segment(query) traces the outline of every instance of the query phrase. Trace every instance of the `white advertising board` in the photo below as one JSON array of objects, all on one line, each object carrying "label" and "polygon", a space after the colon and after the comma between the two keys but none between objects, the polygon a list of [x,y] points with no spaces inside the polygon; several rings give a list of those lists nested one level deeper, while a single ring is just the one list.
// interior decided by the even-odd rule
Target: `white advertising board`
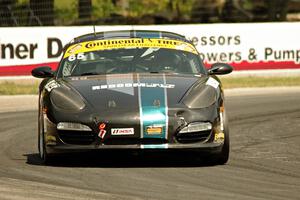
[{"label": "white advertising board", "polygon": [[[224,62],[232,64],[236,70],[278,69],[287,69],[300,68],[300,23],[248,23],[246,24],[210,24],[202,25],[198,24],[186,25],[164,25],[142,26],[96,26],[96,32],[112,30],[158,30],[169,31],[181,34],[194,41],[202,59],[206,63],[211,64],[217,62]],[[60,59],[62,55],[62,49],[64,45],[77,36],[93,32],[93,26],[78,26],[76,27],[28,27],[0,28],[0,76],[14,74],[29,74],[28,70],[37,65],[51,63],[53,67]]]}]

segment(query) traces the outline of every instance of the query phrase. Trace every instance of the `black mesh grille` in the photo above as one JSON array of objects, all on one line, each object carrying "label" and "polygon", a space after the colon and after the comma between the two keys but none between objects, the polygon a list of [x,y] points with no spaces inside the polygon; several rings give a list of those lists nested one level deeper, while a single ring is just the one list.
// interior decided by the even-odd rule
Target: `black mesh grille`
[{"label": "black mesh grille", "polygon": [[207,131],[196,132],[186,133],[178,133],[176,137],[177,141],[181,143],[187,143],[202,142],[206,140],[210,136],[211,130]]},{"label": "black mesh grille", "polygon": [[88,145],[94,142],[95,140],[95,135],[93,132],[89,131],[73,131],[59,130],[58,133],[60,138],[63,142],[68,144],[83,145]]}]

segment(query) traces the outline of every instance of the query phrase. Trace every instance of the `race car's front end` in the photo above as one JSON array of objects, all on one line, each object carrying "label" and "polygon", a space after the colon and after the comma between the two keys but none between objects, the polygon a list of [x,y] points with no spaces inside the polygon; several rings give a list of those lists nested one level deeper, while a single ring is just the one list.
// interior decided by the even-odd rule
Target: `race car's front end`
[{"label": "race car's front end", "polygon": [[219,164],[227,162],[229,153],[229,140],[226,116],[224,110],[224,97],[220,82],[215,75],[231,73],[232,69],[229,65],[219,63],[213,64],[210,70],[206,70],[194,45],[183,36],[174,33],[154,31],[114,31],[84,35],[74,39],[65,50],[57,71],[53,72],[49,67],[41,67],[32,71],[33,76],[40,78],[45,78],[40,85],[39,120],[39,148],[40,156],[45,162],[50,154],[61,152],[100,149],[193,149],[218,153]]},{"label": "race car's front end", "polygon": [[[179,88],[184,88],[179,84],[187,83],[186,81],[178,83],[171,81],[178,79],[173,76],[158,75],[154,75],[158,78],[164,76],[175,88],[164,88],[156,87],[146,88],[135,87],[131,96],[125,93],[120,94],[121,86],[118,92],[110,90],[104,90],[108,93],[104,95],[99,95],[96,90],[89,94],[89,100],[83,97],[87,95],[82,92],[79,96],[78,88],[75,90],[77,82],[71,81],[67,82],[63,81],[57,83],[58,86],[52,89],[49,93],[44,95],[45,100],[41,109],[41,123],[43,123],[45,138],[45,144],[48,152],[64,152],[68,150],[107,149],[180,149],[184,148],[188,149],[192,149],[196,148],[211,151],[220,151],[225,138],[224,129],[224,113],[223,101],[220,88],[216,89],[208,85],[203,88],[211,87],[211,91],[201,94],[207,96],[203,97],[194,96],[193,88],[189,93],[188,97],[182,98],[182,95],[176,99],[183,99],[176,103],[174,95],[177,95]],[[203,81],[199,81],[199,78],[191,77],[193,87],[198,90],[204,89],[198,85],[210,80],[203,77]],[[89,88],[93,88],[93,81],[85,80],[86,87],[80,88],[85,91]],[[207,99],[205,103],[200,104],[195,101],[190,100],[190,98],[197,99],[202,98]],[[122,78],[125,80],[131,75],[128,75]],[[60,103],[57,102],[64,102],[65,106]],[[178,87],[178,91],[174,89]],[[208,101],[209,97],[212,101]],[[101,78],[100,76],[97,83]]]},{"label": "race car's front end", "polygon": [[[56,123],[52,122],[44,113],[44,125],[45,143],[49,152],[64,152],[68,150],[107,149],[180,149],[184,148],[189,149],[198,149],[218,151],[224,142],[224,132],[222,118],[222,114],[214,116],[212,119],[203,119],[203,115],[207,112],[206,109],[201,110],[179,109],[182,114],[193,115],[194,119],[198,118],[198,120],[193,122],[187,122],[183,116],[174,116],[172,112],[169,113],[169,118],[168,127],[157,125],[147,127],[146,132],[141,132],[141,124],[138,116],[124,113],[120,115],[126,116],[126,122],[114,120],[97,120],[101,118],[95,114],[84,117],[78,122],[73,116],[69,121],[65,114],[65,119]],[[169,131],[165,135],[162,134],[164,127]]]}]

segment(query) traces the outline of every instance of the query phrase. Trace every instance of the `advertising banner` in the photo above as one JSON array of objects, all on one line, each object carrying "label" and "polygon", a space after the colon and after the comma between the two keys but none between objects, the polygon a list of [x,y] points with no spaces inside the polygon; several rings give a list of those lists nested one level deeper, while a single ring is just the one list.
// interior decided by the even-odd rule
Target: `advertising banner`
[{"label": "advertising banner", "polygon": [[[222,62],[232,64],[235,70],[288,69],[300,69],[300,23],[249,23],[245,24],[210,24],[202,25],[198,24],[184,25],[164,25],[142,26],[96,26],[95,29],[98,32],[113,30],[160,30],[174,32],[185,36],[195,44],[201,58],[208,67],[211,63]],[[75,37],[93,32],[93,26],[78,26],[76,27],[16,27],[0,28],[0,76],[30,75],[30,71],[37,66],[49,66],[56,69],[58,63],[62,56],[63,47]]]}]

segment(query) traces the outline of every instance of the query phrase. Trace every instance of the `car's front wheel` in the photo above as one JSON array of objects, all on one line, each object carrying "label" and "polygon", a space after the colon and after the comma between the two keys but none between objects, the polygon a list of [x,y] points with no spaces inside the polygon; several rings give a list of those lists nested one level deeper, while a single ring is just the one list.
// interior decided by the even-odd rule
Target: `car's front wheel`
[{"label": "car's front wheel", "polygon": [[42,164],[44,164],[46,165],[52,162],[53,160],[53,156],[49,154],[48,153],[45,144],[44,124],[43,113],[42,105],[40,102],[39,111],[38,128],[38,146],[39,156],[42,162]]},{"label": "car's front wheel", "polygon": [[226,114],[226,112],[223,112],[223,117],[220,119],[223,119],[224,133],[224,143],[222,147],[221,152],[216,154],[213,159],[214,160],[214,164],[222,165],[227,163],[229,159],[230,145],[229,131],[228,120]]}]

